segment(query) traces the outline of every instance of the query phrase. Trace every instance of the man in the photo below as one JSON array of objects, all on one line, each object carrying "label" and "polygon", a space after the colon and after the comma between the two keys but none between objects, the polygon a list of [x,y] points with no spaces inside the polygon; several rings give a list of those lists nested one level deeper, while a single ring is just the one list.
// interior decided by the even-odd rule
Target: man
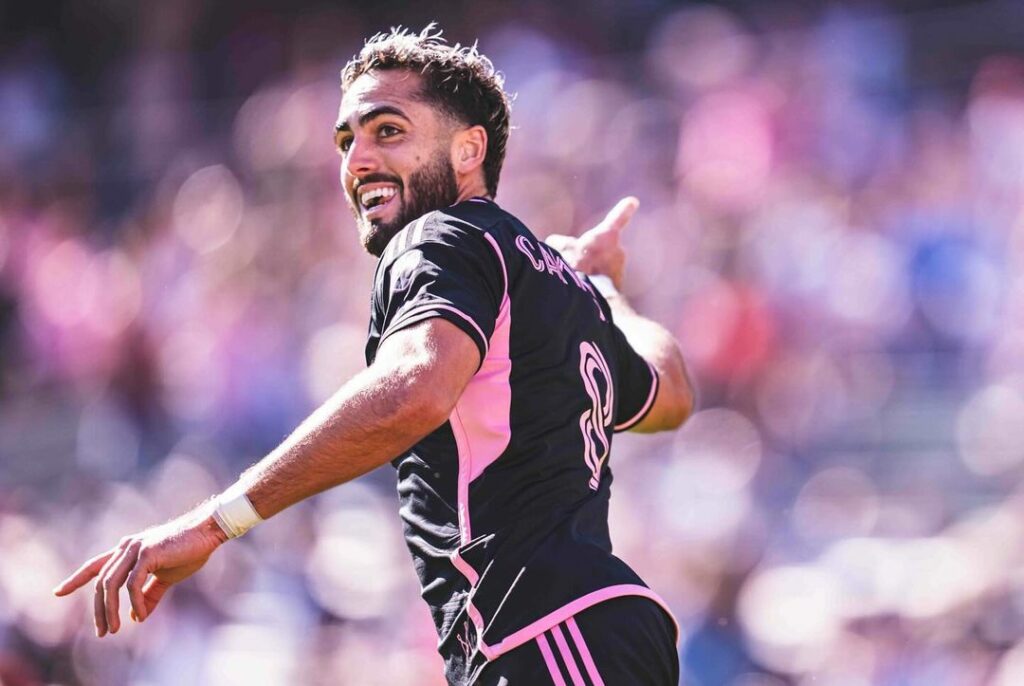
[{"label": "man", "polygon": [[397,469],[400,513],[423,592],[436,624],[448,679],[452,684],[673,684],[677,683],[676,627],[665,605],[611,549],[607,524],[611,434],[620,430],[653,431],[678,427],[692,410],[692,393],[677,344],[663,328],[636,315],[617,291],[625,262],[618,235],[638,205],[632,197],[621,202],[603,223],[578,239],[555,237],[561,255],[494,203],[509,127],[509,106],[500,75],[475,48],[448,47],[430,27],[419,34],[397,31],[371,39],[342,72],[343,96],[334,140],[342,156],[342,181],[366,249],[380,258],[374,284],[366,369],[348,382],[274,451],[244,473],[227,492],[170,523],[124,538],[116,547],[88,561],[54,591],[64,596],[94,577],[97,636],[120,629],[118,589],[126,583],[134,620],[145,621],[169,587],[196,572],[223,542],[306,497],[349,481],[391,460]]}]

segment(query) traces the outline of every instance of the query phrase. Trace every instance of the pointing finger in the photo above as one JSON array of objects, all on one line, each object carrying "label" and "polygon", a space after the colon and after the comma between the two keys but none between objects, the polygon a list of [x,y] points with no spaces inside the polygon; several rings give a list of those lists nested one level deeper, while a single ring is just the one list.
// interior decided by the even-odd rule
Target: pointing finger
[{"label": "pointing finger", "polygon": [[53,593],[58,596],[65,596],[84,585],[92,578],[97,575],[109,558],[114,554],[115,550],[111,550],[100,554],[92,558],[86,562],[70,576],[53,589]]},{"label": "pointing finger", "polygon": [[633,196],[627,196],[619,201],[609,212],[603,220],[594,230],[599,233],[619,233],[626,227],[639,206],[639,200]]}]

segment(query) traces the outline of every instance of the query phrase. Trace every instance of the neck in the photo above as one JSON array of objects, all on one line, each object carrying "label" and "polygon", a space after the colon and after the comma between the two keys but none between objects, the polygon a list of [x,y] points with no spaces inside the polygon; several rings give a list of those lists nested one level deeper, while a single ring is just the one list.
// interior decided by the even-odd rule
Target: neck
[{"label": "neck", "polygon": [[471,198],[477,197],[492,198],[488,192],[484,183],[480,180],[473,181],[464,183],[459,185],[459,192],[456,202],[462,202]]}]

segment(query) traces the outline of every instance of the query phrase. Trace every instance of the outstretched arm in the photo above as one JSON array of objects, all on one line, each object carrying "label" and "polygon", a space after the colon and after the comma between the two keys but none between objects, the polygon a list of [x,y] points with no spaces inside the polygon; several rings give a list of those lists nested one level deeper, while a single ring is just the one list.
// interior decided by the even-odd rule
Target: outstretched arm
[{"label": "outstretched arm", "polygon": [[635,197],[627,197],[620,201],[609,213],[602,222],[579,237],[552,235],[546,241],[561,253],[571,267],[590,276],[608,278],[601,290],[612,309],[615,323],[625,335],[631,346],[656,369],[661,381],[653,406],[641,422],[632,427],[632,431],[649,432],[673,429],[681,425],[694,410],[694,394],[679,346],[673,336],[662,325],[636,314],[624,296],[619,293],[625,266],[625,253],[621,245],[621,233],[640,204]]},{"label": "outstretched arm", "polygon": [[[469,336],[444,319],[432,318],[388,336],[379,348],[374,364],[354,377],[299,426],[279,447],[244,473],[231,491],[244,491],[258,514],[266,519],[301,500],[366,473],[396,457],[444,422],[480,364],[480,352]],[[142,621],[152,612],[169,587],[195,573],[227,538],[212,516],[216,503],[209,501],[169,523],[123,538],[116,547],[91,559],[53,590],[57,596],[66,596],[96,577],[94,611],[97,636],[116,632],[120,625],[118,591],[127,583],[133,618]]]},{"label": "outstretched arm", "polygon": [[306,420],[272,453],[245,472],[239,480],[256,510],[265,519],[291,505],[324,490],[356,478],[395,458],[446,421],[459,398],[480,365],[480,354],[473,340],[453,324],[440,318],[433,318],[388,336],[381,344],[374,364],[358,374]]}]

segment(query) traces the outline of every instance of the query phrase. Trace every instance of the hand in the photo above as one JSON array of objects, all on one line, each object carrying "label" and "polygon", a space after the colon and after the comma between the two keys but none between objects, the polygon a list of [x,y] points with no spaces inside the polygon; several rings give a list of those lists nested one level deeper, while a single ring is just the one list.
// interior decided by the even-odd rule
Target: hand
[{"label": "hand", "polygon": [[211,517],[197,518],[193,515],[186,515],[167,524],[122,538],[116,547],[92,558],[54,589],[55,596],[67,596],[96,576],[94,606],[96,637],[116,633],[120,627],[119,606],[119,589],[126,581],[131,605],[131,619],[143,622],[152,612],[170,587],[190,576],[203,566],[210,555],[228,538]]},{"label": "hand", "polygon": [[619,201],[600,223],[580,236],[576,237],[555,234],[548,237],[545,242],[560,252],[568,264],[576,270],[591,275],[601,274],[610,277],[616,288],[621,288],[625,264],[625,253],[620,243],[621,233],[639,206],[639,199],[629,196]]}]

